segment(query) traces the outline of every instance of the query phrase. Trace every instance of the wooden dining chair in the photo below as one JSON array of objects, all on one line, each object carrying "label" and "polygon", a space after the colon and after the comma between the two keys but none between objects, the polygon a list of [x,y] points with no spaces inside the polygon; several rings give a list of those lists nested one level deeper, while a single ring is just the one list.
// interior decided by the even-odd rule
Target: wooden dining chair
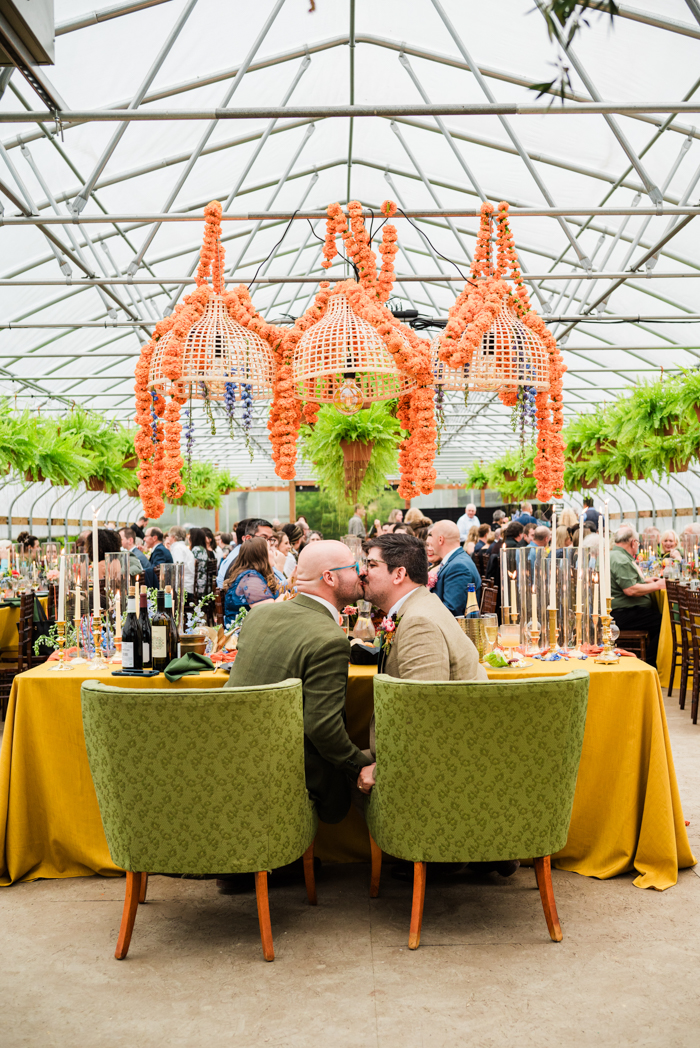
[{"label": "wooden dining chair", "polygon": [[679,707],[683,710],[685,706],[689,674],[694,679],[696,675],[693,657],[692,636],[688,608],[688,597],[690,593],[688,587],[679,586],[678,599],[680,626],[681,650],[681,675],[679,691]]},{"label": "wooden dining chair", "polygon": [[669,698],[672,693],[677,662],[679,654],[679,643],[681,635],[681,624],[679,603],[681,587],[677,581],[666,579],[666,591],[669,608],[669,614],[671,625],[672,650],[670,676],[667,694]]},{"label": "wooden dining chair", "polygon": [[481,605],[480,610],[482,615],[496,612],[497,607],[498,593],[498,589],[494,586],[490,586],[485,584],[482,586],[481,601]]},{"label": "wooden dining chair", "polygon": [[691,718],[693,724],[697,724],[698,714],[698,707],[700,696],[700,674],[698,670],[700,663],[700,592],[687,590],[685,600],[690,631],[691,647],[691,655],[693,674],[691,697]]}]

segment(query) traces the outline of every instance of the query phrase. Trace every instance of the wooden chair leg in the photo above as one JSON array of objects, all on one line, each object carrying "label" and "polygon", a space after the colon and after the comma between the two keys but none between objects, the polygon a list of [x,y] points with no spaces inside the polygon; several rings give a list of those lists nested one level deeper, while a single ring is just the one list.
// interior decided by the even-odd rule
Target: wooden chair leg
[{"label": "wooden chair leg", "polygon": [[317,898],[314,868],[314,843],[313,841],[303,856],[303,865],[305,882],[308,900],[311,905],[317,905]]},{"label": "wooden chair leg", "polygon": [[424,903],[427,865],[425,862],[415,862],[414,867],[414,875],[412,909],[409,936],[409,949],[417,949],[420,943]]},{"label": "wooden chair leg", "polygon": [[675,675],[677,660],[677,647],[674,639],[672,651],[671,665],[668,689],[667,696],[670,697],[672,693]]},{"label": "wooden chair leg", "polygon": [[383,853],[370,834],[369,836],[371,853],[371,867],[370,898],[376,898],[379,896],[379,892]]},{"label": "wooden chair leg", "polygon": [[270,918],[267,877],[267,871],[255,872],[255,883],[258,914],[263,955],[266,961],[274,961],[274,950]]},{"label": "wooden chair leg", "polygon": [[142,873],[141,878],[141,883],[138,902],[141,904],[146,902],[147,890],[149,875],[146,873]]},{"label": "wooden chair leg", "polygon": [[124,904],[121,922],[115,954],[116,959],[124,959],[128,952],[136,915],[141,888],[142,878],[142,873],[127,872]]},{"label": "wooden chair leg", "polygon": [[688,668],[688,662],[684,654],[681,660],[681,677],[679,691],[679,706],[681,710],[685,710],[685,703],[687,690]]},{"label": "wooden chair leg", "polygon": [[550,855],[533,859],[534,869],[549,933],[552,940],[556,942],[562,941],[563,936],[557,912],[551,877],[551,858]]}]

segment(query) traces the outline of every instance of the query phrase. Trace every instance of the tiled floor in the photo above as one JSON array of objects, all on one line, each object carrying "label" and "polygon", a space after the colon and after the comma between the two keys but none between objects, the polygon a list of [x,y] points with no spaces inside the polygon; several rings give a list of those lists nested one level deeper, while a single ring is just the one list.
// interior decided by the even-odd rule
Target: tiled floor
[{"label": "tiled floor", "polygon": [[[140,909],[128,960],[119,963],[112,957],[120,915],[124,881],[93,878],[23,884],[0,890],[0,1045],[4,1048],[200,1048],[278,1046],[282,1048],[419,1048],[509,1048],[513,1046],[698,1048],[700,1041],[697,963],[700,943],[700,880],[693,870],[682,871],[677,886],[663,893],[634,889],[631,876],[603,882],[555,871],[554,883],[565,939],[560,945],[549,942],[532,870],[522,869],[510,881],[429,880],[421,948],[413,953],[406,948],[411,888],[384,874],[380,899],[369,901],[367,866],[325,867],[319,879],[319,908],[308,907],[302,883],[270,890],[276,961],[270,965],[262,961],[254,894],[220,897],[213,883],[151,878],[148,905]],[[677,772],[694,849],[700,855],[700,731],[671,699],[667,704]]]}]

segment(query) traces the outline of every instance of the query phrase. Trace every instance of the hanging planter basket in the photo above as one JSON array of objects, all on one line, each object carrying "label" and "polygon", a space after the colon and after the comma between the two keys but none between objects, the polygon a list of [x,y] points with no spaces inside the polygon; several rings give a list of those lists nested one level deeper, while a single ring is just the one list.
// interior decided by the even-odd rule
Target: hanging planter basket
[{"label": "hanging planter basket", "polygon": [[688,471],[689,467],[689,460],[671,459],[668,466],[670,472],[675,473],[683,473]]},{"label": "hanging planter basket", "polygon": [[373,448],[373,442],[349,441],[341,440],[340,445],[343,455],[343,460],[346,490],[346,494],[352,502],[356,497],[368,468]]}]

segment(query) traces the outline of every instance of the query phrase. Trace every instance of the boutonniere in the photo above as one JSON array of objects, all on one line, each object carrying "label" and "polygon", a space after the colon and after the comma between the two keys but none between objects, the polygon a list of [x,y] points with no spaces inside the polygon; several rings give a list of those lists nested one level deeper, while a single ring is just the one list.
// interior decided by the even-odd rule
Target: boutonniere
[{"label": "boutonniere", "polygon": [[438,575],[438,568],[431,570],[428,574],[428,589],[432,590],[436,586]]},{"label": "boutonniere", "polygon": [[394,614],[390,617],[385,617],[380,624],[380,634],[374,643],[387,655],[394,640],[397,627],[402,619]]}]

